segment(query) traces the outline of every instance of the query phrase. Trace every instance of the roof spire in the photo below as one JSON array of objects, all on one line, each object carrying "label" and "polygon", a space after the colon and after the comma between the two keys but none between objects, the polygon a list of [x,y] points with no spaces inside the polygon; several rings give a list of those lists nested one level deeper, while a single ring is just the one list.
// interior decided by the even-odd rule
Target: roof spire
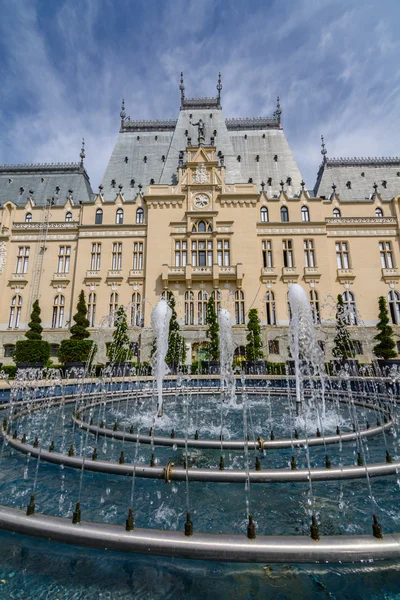
[{"label": "roof spire", "polygon": [[80,166],[83,167],[85,155],[85,142],[83,137],[82,139],[82,145],[80,155],[81,160],[80,162]]},{"label": "roof spire", "polygon": [[275,114],[278,120],[278,123],[280,126],[281,122],[281,117],[282,111],[280,105],[280,98],[281,97],[277,96],[277,108],[275,112]]},{"label": "roof spire", "polygon": [[121,122],[121,129],[122,129],[124,125],[124,121],[126,116],[125,108],[125,104],[124,99],[122,99],[121,110],[120,114]]},{"label": "roof spire", "polygon": [[180,79],[180,84],[179,88],[181,93],[181,108],[183,107],[185,96],[184,91],[185,89],[183,77],[183,72],[181,72]]},{"label": "roof spire", "polygon": [[219,107],[221,103],[221,93],[222,87],[221,78],[221,74],[219,71],[218,78],[217,91],[218,92],[217,97],[217,103]]},{"label": "roof spire", "polygon": [[327,151],[325,146],[324,137],[325,136],[321,135],[321,144],[322,150],[321,148],[321,153],[323,157],[323,161],[324,165],[327,161],[327,159],[326,157]]}]

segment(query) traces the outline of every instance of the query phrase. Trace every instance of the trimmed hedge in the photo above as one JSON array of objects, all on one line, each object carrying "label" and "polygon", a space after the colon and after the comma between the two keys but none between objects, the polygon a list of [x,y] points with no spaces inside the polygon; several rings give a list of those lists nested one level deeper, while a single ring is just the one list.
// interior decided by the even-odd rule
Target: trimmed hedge
[{"label": "trimmed hedge", "polygon": [[20,340],[16,342],[13,358],[16,364],[32,364],[41,363],[46,364],[50,357],[50,346],[48,342],[41,340]]},{"label": "trimmed hedge", "polygon": [[[94,344],[93,340],[78,340],[69,339],[61,341],[57,356],[61,364],[79,362],[87,362],[93,345]],[[93,359],[97,350],[97,346],[95,344],[95,349],[92,358]]]},{"label": "trimmed hedge", "polygon": [[17,366],[15,365],[3,365],[0,369],[0,371],[3,371],[10,379],[14,379],[16,374],[17,368]]}]

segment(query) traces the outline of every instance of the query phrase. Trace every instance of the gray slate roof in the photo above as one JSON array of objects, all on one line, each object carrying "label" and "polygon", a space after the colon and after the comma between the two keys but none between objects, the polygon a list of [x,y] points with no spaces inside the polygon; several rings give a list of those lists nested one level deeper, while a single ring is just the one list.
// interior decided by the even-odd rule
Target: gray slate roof
[{"label": "gray slate roof", "polygon": [[89,178],[83,166],[79,163],[60,163],[54,164],[10,165],[0,165],[0,206],[10,200],[19,206],[25,206],[30,197],[36,206],[44,206],[49,198],[54,198],[56,205],[63,206],[70,197],[73,204],[93,201],[94,197],[90,184]]},{"label": "gray slate roof", "polygon": [[315,196],[330,198],[333,192],[332,185],[336,186],[335,190],[341,201],[360,201],[373,200],[374,184],[378,185],[376,190],[383,200],[388,201],[400,193],[400,158],[369,158],[327,158],[321,165],[318,173],[317,180],[314,190]]},{"label": "gray slate roof", "polygon": [[[193,146],[197,144],[198,128],[192,125],[202,119],[205,125],[205,143],[209,144],[212,136],[218,152],[223,155],[226,169],[226,182],[231,183],[248,183],[250,178],[258,185],[272,178],[272,186],[266,186],[265,190],[269,197],[277,196],[281,190],[280,181],[284,182],[284,188],[290,197],[299,194],[302,178],[283,131],[277,117],[260,117],[244,119],[225,119],[220,106],[211,105],[211,99],[200,99],[197,104],[191,99],[185,99],[177,120],[161,121],[133,121],[128,117],[124,121],[102,181],[103,191],[105,201],[114,201],[121,185],[125,200],[134,201],[139,190],[139,183],[145,188],[153,179],[155,183],[172,184],[176,183],[180,151],[185,151],[189,137]],[[291,185],[286,184],[289,178]]]}]

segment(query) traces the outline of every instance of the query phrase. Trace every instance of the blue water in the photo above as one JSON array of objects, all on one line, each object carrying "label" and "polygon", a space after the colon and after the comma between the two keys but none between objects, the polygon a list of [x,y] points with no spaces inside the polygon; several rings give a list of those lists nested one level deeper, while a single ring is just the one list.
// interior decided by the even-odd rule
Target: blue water
[{"label": "blue water", "polygon": [[[321,566],[235,565],[127,555],[76,548],[31,539],[2,532],[0,548],[0,598],[230,598],[400,598],[400,580],[399,565],[380,563],[375,565]],[[317,512],[322,536],[346,533],[371,534],[372,512],[377,513],[384,532],[400,531],[400,489],[397,475],[371,480],[372,500],[366,480],[313,484],[313,501],[307,484],[254,484],[247,493],[242,484],[190,483],[188,499],[185,483],[166,483],[136,478],[134,485],[134,511],[136,526],[163,529],[182,529],[188,504],[191,511],[195,531],[246,533],[246,505],[248,501],[260,535],[308,534],[311,511]],[[35,497],[37,512],[71,518],[79,493],[82,472],[36,461],[5,446],[0,466],[0,503],[25,509],[33,489],[37,470]],[[19,436],[26,431],[30,442],[37,434],[46,449],[54,439],[56,451],[74,445],[75,453],[90,457],[96,445],[100,458],[117,460],[123,449],[126,462],[137,460],[148,464],[151,452],[148,446],[96,438],[73,427],[71,417],[73,406],[37,411],[29,417],[22,417],[17,424]],[[84,472],[82,480],[82,519],[123,525],[130,505],[132,478]],[[193,394],[188,400],[179,395],[166,400],[164,415],[155,433],[168,435],[172,424],[178,436],[184,434],[187,425],[191,436],[197,428],[201,437],[219,438],[221,416],[218,400]],[[295,423],[286,395],[281,399],[255,396],[249,398],[247,416],[251,416],[250,438],[261,434],[266,440],[272,427],[277,437],[290,434]],[[121,427],[133,425],[145,434],[151,425],[154,412],[153,400],[149,398],[139,406],[134,402],[117,401],[107,407],[104,415],[109,426],[117,419]],[[382,462],[387,448],[394,458],[399,457],[398,439],[392,433],[368,439],[362,446],[368,462]],[[279,451],[267,450],[260,458],[262,468],[287,467],[294,453],[299,467],[306,466],[305,449],[289,449]],[[223,412],[224,437],[243,438],[243,405],[239,399],[238,405]],[[339,409],[327,407],[326,433],[334,431],[339,420],[341,431],[351,430],[353,417],[344,404]],[[354,464],[359,447],[356,442],[327,447],[332,464]],[[190,449],[188,461],[196,466],[218,467],[220,451]],[[184,464],[184,449],[156,448],[156,459],[162,464],[171,459],[177,464]],[[224,452],[225,467],[246,468],[244,452]],[[317,447],[310,449],[311,466],[323,466],[326,450]],[[374,412],[358,407],[355,412],[360,423],[374,422]],[[256,454],[252,452],[249,460],[252,469]],[[94,412],[94,422],[101,417],[97,408]],[[184,404],[189,402],[187,422]],[[300,435],[302,424],[297,422]]]}]

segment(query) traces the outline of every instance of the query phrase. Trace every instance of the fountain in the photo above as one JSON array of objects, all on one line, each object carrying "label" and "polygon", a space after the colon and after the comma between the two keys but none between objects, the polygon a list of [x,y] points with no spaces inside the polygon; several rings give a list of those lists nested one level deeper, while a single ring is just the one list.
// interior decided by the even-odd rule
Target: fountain
[{"label": "fountain", "polygon": [[215,561],[321,563],[396,559],[400,557],[399,513],[392,508],[398,505],[399,487],[395,478],[400,467],[398,428],[398,383],[392,379],[368,377],[329,377],[324,373],[323,357],[316,340],[309,305],[301,287],[293,284],[289,292],[292,316],[289,336],[295,374],[286,377],[235,375],[232,368],[233,348],[231,315],[226,309],[219,310],[221,377],[169,375],[166,363],[171,308],[161,299],[152,312],[152,325],[156,337],[152,383],[133,372],[126,377],[111,377],[106,369],[97,379],[89,369],[77,378],[61,379],[58,370],[21,370],[11,385],[8,401],[0,406],[3,411],[1,456],[0,529],[57,542],[119,551]]}]

